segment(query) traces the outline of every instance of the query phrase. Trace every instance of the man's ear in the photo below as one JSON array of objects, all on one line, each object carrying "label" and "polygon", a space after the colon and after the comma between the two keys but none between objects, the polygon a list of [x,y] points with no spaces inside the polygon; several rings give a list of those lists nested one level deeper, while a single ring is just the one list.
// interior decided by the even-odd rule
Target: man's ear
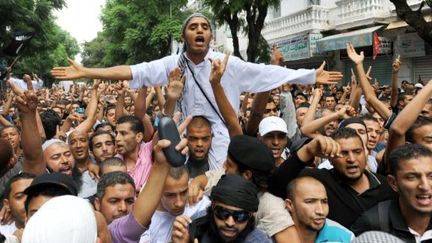
[{"label": "man's ear", "polygon": [[100,199],[97,197],[95,197],[94,204],[95,209],[98,211],[100,211]]},{"label": "man's ear", "polygon": [[293,208],[293,204],[291,200],[289,199],[285,199],[285,205],[289,212],[292,212]]},{"label": "man's ear", "polygon": [[399,190],[397,184],[396,178],[392,175],[388,175],[387,178],[387,180],[390,186],[395,192],[399,192]]},{"label": "man's ear", "polygon": [[135,136],[135,139],[137,143],[139,143],[143,142],[143,139],[144,137],[142,132],[138,132]]},{"label": "man's ear", "polygon": [[246,180],[251,181],[252,181],[253,173],[252,171],[248,170],[247,170],[243,172],[242,175]]},{"label": "man's ear", "polygon": [[5,198],[4,200],[3,198],[3,206],[6,210],[10,210],[10,207],[9,200]]}]

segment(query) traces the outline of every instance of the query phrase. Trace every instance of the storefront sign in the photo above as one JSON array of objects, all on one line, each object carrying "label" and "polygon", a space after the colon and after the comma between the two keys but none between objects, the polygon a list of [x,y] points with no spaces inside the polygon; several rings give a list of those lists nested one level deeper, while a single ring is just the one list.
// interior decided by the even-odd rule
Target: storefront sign
[{"label": "storefront sign", "polygon": [[401,57],[412,57],[425,56],[425,44],[423,40],[419,37],[417,33],[409,33],[407,34],[403,34],[398,36],[396,43],[396,47]]}]

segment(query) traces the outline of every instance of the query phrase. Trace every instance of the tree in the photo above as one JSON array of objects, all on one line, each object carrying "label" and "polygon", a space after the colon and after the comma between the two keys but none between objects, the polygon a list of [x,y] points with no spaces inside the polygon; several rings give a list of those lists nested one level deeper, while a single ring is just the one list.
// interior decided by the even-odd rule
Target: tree
[{"label": "tree", "polygon": [[34,32],[35,34],[33,38],[25,49],[21,52],[21,56],[14,67],[13,72],[16,76],[20,76],[25,72],[32,72],[36,73],[49,84],[53,81],[49,73],[50,69],[54,66],[62,65],[66,65],[67,57],[76,55],[79,51],[79,47],[76,40],[68,33],[55,24],[55,19],[52,13],[55,10],[59,10],[65,6],[65,0],[40,0],[36,1],[32,0],[4,0],[0,2],[0,48],[7,46],[14,32],[18,31],[29,32]]},{"label": "tree", "polygon": [[172,40],[180,41],[181,33],[181,24],[187,13],[182,11],[188,0],[148,0],[144,1],[136,0],[107,0],[106,4],[102,12],[101,18],[103,25],[103,30],[95,40],[85,43],[83,47],[84,51],[83,63],[89,66],[109,66],[121,64],[131,64],[148,61],[168,55],[171,49],[170,47]]},{"label": "tree", "polygon": [[[421,11],[424,6],[425,1],[421,2],[419,9],[415,11],[411,9],[406,0],[390,0],[395,6],[398,17],[403,20],[416,30],[419,36],[426,42],[432,45],[432,26],[428,24],[425,20]],[[428,0],[427,3],[432,9],[432,1]]]},{"label": "tree", "polygon": [[[280,3],[280,0],[231,0],[227,1],[213,0],[204,0],[204,4],[209,7],[214,14],[215,19],[220,23],[225,23],[229,26],[233,38],[234,54],[235,55],[240,57],[238,38],[237,34],[241,29],[244,30],[248,38],[247,60],[251,62],[257,62],[258,60],[259,48],[261,36],[261,32],[264,26],[264,23],[269,7],[279,7]],[[245,16],[246,21],[243,25],[242,16]]]}]

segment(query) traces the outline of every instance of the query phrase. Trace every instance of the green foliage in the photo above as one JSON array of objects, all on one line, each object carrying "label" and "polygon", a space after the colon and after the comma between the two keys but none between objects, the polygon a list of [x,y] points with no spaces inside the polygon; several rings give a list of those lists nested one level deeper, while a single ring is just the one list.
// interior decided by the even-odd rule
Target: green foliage
[{"label": "green foliage", "polygon": [[144,1],[138,0],[108,0],[102,12],[101,19],[103,23],[103,31],[99,34],[97,38],[83,45],[83,64],[87,66],[97,67],[124,64],[133,64],[169,55],[171,40],[181,40],[181,25],[183,20],[188,14],[181,10],[186,4],[188,0],[148,0]]},{"label": "green foliage", "polygon": [[265,40],[259,40],[262,38],[261,33],[267,13],[269,7],[279,7],[281,0],[203,0],[204,4],[209,7],[214,14],[214,18],[218,24],[227,24],[230,28],[233,39],[234,53],[236,56],[240,56],[239,44],[238,43],[237,32],[242,31],[247,35],[249,42],[247,51],[248,61],[259,62],[263,60],[270,60],[269,56],[268,45],[266,47]]},{"label": "green foliage", "polygon": [[[67,57],[76,55],[79,51],[79,47],[77,41],[69,34],[56,25],[52,13],[53,10],[59,10],[65,6],[65,0],[0,0],[0,48],[6,46],[10,40],[14,31],[25,31],[34,32],[35,34],[29,44],[22,52],[20,57],[13,70],[14,75],[19,77],[25,72],[33,72],[37,74],[49,84],[53,81],[49,73],[53,66],[63,65],[67,65]],[[9,58],[10,63],[13,58]]]}]

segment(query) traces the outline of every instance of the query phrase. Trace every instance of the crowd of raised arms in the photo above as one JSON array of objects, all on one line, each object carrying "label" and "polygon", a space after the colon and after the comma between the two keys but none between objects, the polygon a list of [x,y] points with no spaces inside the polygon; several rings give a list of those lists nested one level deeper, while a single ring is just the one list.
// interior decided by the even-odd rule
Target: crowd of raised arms
[{"label": "crowd of raised arms", "polygon": [[[294,70],[282,66],[282,53],[273,48],[271,65],[248,63],[236,57],[213,51],[209,46],[212,36],[211,25],[206,17],[197,12],[186,19],[182,27],[183,53],[135,65],[104,68],[87,68],[69,59],[69,67],[54,67],[51,72],[54,78],[64,80],[86,78],[92,80],[91,84],[54,85],[48,89],[36,75],[25,74],[22,78],[7,77],[8,91],[1,103],[0,130],[0,192],[2,196],[0,216],[0,242],[47,243],[144,242],[173,243],[201,242],[286,242],[299,243],[328,242],[432,242],[432,82],[410,82],[397,80],[401,62],[399,56],[393,61],[391,85],[380,85],[374,78],[374,69],[363,65],[364,55],[348,43],[346,49],[353,66],[350,83],[343,86],[341,72],[325,70],[325,63],[315,69]],[[187,157],[183,166],[173,167],[163,151],[172,143],[158,135],[159,120],[167,116],[174,119],[182,139],[174,148]]]}]

